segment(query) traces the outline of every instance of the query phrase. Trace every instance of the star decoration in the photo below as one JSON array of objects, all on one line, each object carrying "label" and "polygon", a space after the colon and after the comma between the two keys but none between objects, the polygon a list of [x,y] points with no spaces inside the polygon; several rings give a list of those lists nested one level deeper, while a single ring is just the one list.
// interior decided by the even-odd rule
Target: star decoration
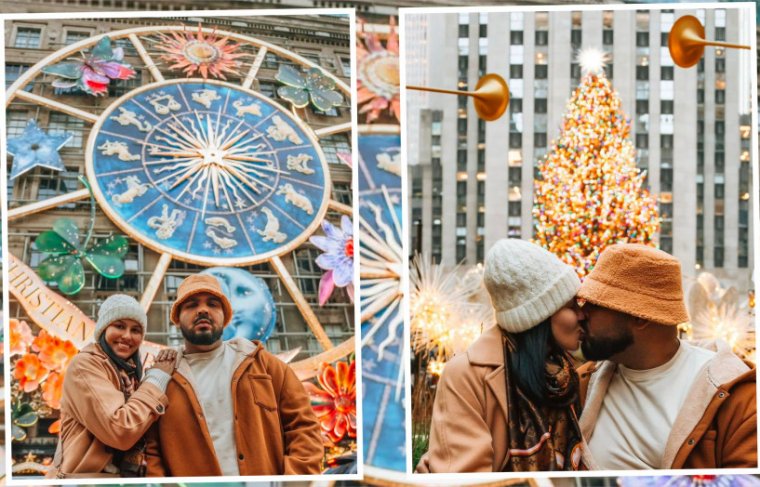
[{"label": "star decoration", "polygon": [[10,176],[11,180],[37,167],[43,167],[57,171],[65,170],[63,162],[58,151],[72,139],[73,135],[50,135],[41,130],[34,119],[28,121],[26,128],[20,136],[8,139],[7,149],[9,154],[14,156],[14,162]]}]

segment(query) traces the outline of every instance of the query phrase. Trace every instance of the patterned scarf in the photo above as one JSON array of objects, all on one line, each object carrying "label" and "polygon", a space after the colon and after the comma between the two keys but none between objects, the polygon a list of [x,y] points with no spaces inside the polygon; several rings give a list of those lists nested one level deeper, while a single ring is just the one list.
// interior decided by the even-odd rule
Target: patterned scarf
[{"label": "patterned scarf", "polygon": [[[139,349],[133,356],[126,360],[119,357],[105,340],[105,333],[100,335],[99,344],[116,369],[120,383],[120,388],[126,401],[139,387],[142,376],[142,364],[140,358]],[[113,454],[112,464],[118,467],[121,477],[144,477],[147,465],[144,452],[146,445],[145,439],[141,438],[133,447],[125,451],[110,448]]]},{"label": "patterned scarf", "polygon": [[545,375],[549,389],[549,402],[544,405],[537,404],[520,390],[510,368],[508,344],[506,338],[504,347],[508,418],[509,450],[505,471],[527,471],[588,470],[582,461],[582,439],[576,415],[580,412],[579,393],[579,380],[569,358],[562,352],[554,353],[547,358]]}]

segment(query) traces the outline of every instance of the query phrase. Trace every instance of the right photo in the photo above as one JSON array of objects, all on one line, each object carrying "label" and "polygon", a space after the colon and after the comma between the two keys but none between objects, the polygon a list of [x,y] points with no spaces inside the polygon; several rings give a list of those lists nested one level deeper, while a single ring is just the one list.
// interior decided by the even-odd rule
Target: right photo
[{"label": "right photo", "polygon": [[411,468],[417,474],[602,470],[606,471],[757,468],[755,292],[757,225],[757,138],[755,5],[740,3],[680,9],[677,5],[641,5],[428,9],[401,9],[402,83],[406,125],[402,151],[407,161],[410,268]]}]

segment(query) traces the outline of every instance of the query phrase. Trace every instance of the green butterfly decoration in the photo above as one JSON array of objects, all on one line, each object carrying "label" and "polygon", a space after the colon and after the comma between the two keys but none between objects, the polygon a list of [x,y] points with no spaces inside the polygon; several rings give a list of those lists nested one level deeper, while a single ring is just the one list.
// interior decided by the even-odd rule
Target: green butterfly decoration
[{"label": "green butterfly decoration", "polygon": [[37,273],[44,281],[57,284],[60,291],[67,295],[77,294],[85,285],[85,273],[82,260],[88,262],[93,269],[106,278],[115,279],[121,277],[125,270],[123,260],[129,248],[127,239],[120,235],[113,235],[101,240],[91,247],[89,246],[95,219],[95,203],[89,185],[84,178],[80,177],[80,181],[90,190],[91,200],[91,215],[89,228],[82,243],[81,233],[76,223],[68,218],[57,219],[53,225],[53,229],[41,233],[34,242],[36,249],[49,255],[37,266]]},{"label": "green butterfly decoration", "polygon": [[282,64],[274,78],[286,86],[278,87],[277,94],[291,103],[297,108],[305,108],[310,102],[314,107],[323,112],[343,104],[344,100],[342,95],[335,90],[336,83],[332,78],[324,74],[321,69],[312,67],[304,73],[300,72],[291,66]]}]

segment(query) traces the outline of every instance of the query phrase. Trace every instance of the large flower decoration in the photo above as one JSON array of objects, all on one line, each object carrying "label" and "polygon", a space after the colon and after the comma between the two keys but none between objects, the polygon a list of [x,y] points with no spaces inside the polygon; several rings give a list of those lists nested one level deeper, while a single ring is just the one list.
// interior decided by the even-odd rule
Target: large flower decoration
[{"label": "large flower decoration", "polygon": [[321,69],[314,67],[310,68],[305,74],[288,65],[281,64],[274,78],[287,86],[278,87],[277,94],[291,103],[297,108],[307,107],[310,100],[314,107],[321,111],[326,111],[336,106],[343,104],[343,96],[335,90],[336,83],[333,78],[323,73]]},{"label": "large flower decoration", "polygon": [[64,376],[64,372],[52,372],[42,384],[41,388],[42,392],[42,397],[46,404],[53,409],[61,409],[61,403],[62,391]]},{"label": "large flower decoration", "polygon": [[317,379],[321,388],[312,383],[305,383],[306,388],[310,395],[312,407],[320,422],[323,431],[332,442],[339,442],[347,436],[356,439],[356,367],[355,362],[351,360],[350,364],[343,362],[338,362],[336,368],[326,363],[322,363]]},{"label": "large flower decoration", "polygon": [[205,80],[210,76],[227,80],[225,74],[232,75],[239,75],[240,59],[250,54],[238,52],[240,45],[229,41],[229,37],[219,37],[215,33],[205,34],[200,24],[197,33],[185,32],[173,32],[169,35],[160,34],[161,41],[156,48],[167,53],[160,56],[163,60],[173,64],[168,69],[181,69],[187,77],[191,77],[198,72]]},{"label": "large flower decoration", "polygon": [[16,361],[14,368],[13,376],[18,382],[19,387],[26,393],[31,393],[38,389],[41,382],[47,378],[49,371],[42,363],[36,354],[28,353]]},{"label": "large flower decoration", "polygon": [[136,73],[129,64],[123,63],[124,51],[120,47],[112,48],[110,38],[104,35],[89,54],[83,51],[81,59],[73,59],[43,68],[42,72],[64,78],[53,81],[53,87],[69,90],[77,88],[87,93],[97,96],[106,94],[111,80],[125,80],[133,78]]},{"label": "large flower decoration", "polygon": [[[62,372],[73,358],[78,352],[76,346],[70,341],[51,335],[44,330],[41,330],[39,335],[34,340],[32,346],[32,350],[37,352],[41,363],[48,369],[52,371]],[[46,382],[50,381],[49,377]]]},{"label": "large flower decoration", "polygon": [[10,331],[9,335],[10,345],[10,356],[19,355],[23,355],[27,353],[34,340],[34,337],[30,327],[26,322],[15,319],[9,319]]},{"label": "large flower decoration", "polygon": [[624,487],[755,487],[760,486],[760,479],[750,475],[713,475],[669,476],[662,475],[651,477],[620,477],[618,484]]},{"label": "large flower decoration", "polygon": [[341,228],[336,227],[326,220],[321,223],[325,236],[312,236],[309,241],[325,253],[316,258],[317,265],[327,272],[322,276],[319,286],[319,302],[320,306],[324,305],[332,294],[335,287],[346,288],[350,298],[353,299],[354,253],[353,230],[351,219],[344,215],[341,220]]},{"label": "large flower decoration", "polygon": [[379,117],[382,111],[389,110],[400,121],[400,87],[399,64],[399,45],[398,34],[395,28],[395,19],[391,16],[390,23],[390,33],[384,48],[377,34],[371,32],[367,32],[362,28],[357,38],[362,40],[357,45],[357,104],[362,106],[358,112],[367,114],[365,122],[370,123]]},{"label": "large flower decoration", "polygon": [[128,243],[125,237],[118,235],[105,238],[90,248],[88,248],[89,237],[82,244],[79,229],[74,221],[64,218],[55,221],[53,229],[41,233],[35,240],[36,249],[50,255],[40,263],[37,269],[38,274],[44,281],[57,283],[60,291],[68,295],[76,294],[84,287],[85,275],[82,259],[86,260],[98,273],[108,278],[117,278],[122,276],[125,269],[123,259],[128,250]]},{"label": "large flower decoration", "polygon": [[72,139],[73,135],[50,135],[39,128],[35,120],[30,119],[21,135],[8,139],[8,153],[14,156],[14,161],[10,176],[11,180],[37,167],[42,167],[57,171],[66,169],[59,153],[60,149]]}]

